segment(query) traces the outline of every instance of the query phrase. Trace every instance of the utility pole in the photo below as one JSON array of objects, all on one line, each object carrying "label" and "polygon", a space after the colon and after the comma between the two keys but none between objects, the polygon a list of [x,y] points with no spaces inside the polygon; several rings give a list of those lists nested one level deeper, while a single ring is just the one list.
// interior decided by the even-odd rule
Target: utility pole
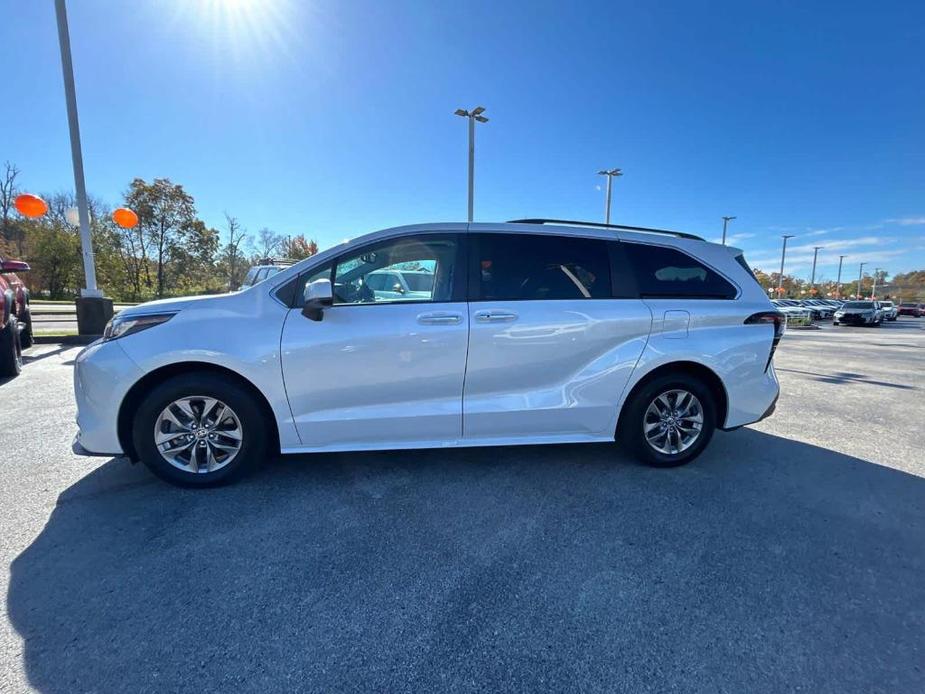
[{"label": "utility pole", "polygon": [[726,245],[727,226],[729,221],[737,219],[735,216],[723,216],[723,228],[722,241],[722,245]]},{"label": "utility pole", "polygon": [[815,289],[815,277],[817,261],[818,249],[819,251],[822,247],[814,247],[814,258],[812,267],[811,282],[811,290]]},{"label": "utility pole", "polygon": [[475,122],[486,123],[489,119],[481,114],[486,110],[481,105],[469,111],[462,109],[457,109],[454,113],[459,116],[468,118],[468,220],[471,224],[473,220],[474,206],[474,176],[475,154]]},{"label": "utility pole", "polygon": [[618,168],[607,170],[602,170],[597,173],[607,177],[606,197],[605,208],[605,224],[610,224],[611,210],[612,182],[615,177],[623,176],[622,170]]},{"label": "utility pole", "polygon": [[783,279],[785,256],[787,244],[787,240],[794,237],[794,235],[782,235],[783,243],[782,250],[781,263],[779,277],[778,294],[777,298],[780,299],[783,291],[782,284],[783,286]]},{"label": "utility pole", "polygon": [[848,256],[845,255],[839,255],[839,262],[837,278],[836,285],[836,296],[835,298],[840,300],[840,282],[842,270],[842,266],[844,258]]},{"label": "utility pole", "polygon": [[75,86],[65,0],[55,0],[57,26],[69,130],[82,254],[86,286],[81,291],[76,303],[79,335],[102,335],[106,322],[113,316],[112,301],[104,299],[97,285],[88,206],[82,158]]},{"label": "utility pole", "polygon": [[872,300],[876,300],[876,288],[877,284],[878,274],[881,270],[880,268],[876,268],[873,277],[873,283],[872,290],[871,294]]},{"label": "utility pole", "polygon": [[856,298],[861,300],[862,296],[862,292],[861,288],[863,272],[863,268],[866,262],[862,262],[859,266],[859,273],[857,293]]}]

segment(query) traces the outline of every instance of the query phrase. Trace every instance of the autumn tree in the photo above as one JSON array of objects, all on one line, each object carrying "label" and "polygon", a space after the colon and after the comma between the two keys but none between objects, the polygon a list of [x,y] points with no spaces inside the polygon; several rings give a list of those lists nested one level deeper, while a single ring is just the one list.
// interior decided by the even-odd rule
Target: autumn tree
[{"label": "autumn tree", "polygon": [[317,243],[313,240],[307,240],[303,233],[298,235],[288,237],[283,247],[283,253],[286,258],[297,260],[301,260],[315,255],[318,251]]}]

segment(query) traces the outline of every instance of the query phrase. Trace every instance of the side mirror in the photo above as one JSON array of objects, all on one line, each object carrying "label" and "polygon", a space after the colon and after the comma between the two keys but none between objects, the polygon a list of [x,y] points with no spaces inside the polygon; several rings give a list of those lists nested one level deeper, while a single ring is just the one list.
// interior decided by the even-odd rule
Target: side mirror
[{"label": "side mirror", "polygon": [[26,272],[30,270],[30,266],[26,262],[13,260],[4,260],[0,262],[0,274]]},{"label": "side mirror", "polygon": [[304,290],[303,299],[304,303],[302,311],[302,315],[314,321],[321,321],[323,317],[323,308],[333,305],[333,292],[331,283],[329,279],[318,279],[306,285]]}]

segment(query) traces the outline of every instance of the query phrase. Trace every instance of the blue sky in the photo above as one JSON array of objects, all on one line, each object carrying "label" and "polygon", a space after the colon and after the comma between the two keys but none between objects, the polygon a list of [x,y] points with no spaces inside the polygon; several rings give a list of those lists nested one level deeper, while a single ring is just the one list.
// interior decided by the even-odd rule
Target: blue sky
[{"label": "blue sky", "polygon": [[[796,234],[788,249],[788,272],[808,276],[813,246],[821,245],[818,274],[832,279],[839,254],[846,254],[846,277],[860,261],[895,272],[925,267],[925,2],[466,2],[334,0],[70,0],[69,9],[87,181],[92,194],[116,204],[131,178],[167,176],[189,189],[205,222],[223,229],[223,210],[236,215],[253,232],[265,225],[283,234],[307,233],[325,247],[346,237],[397,224],[466,218],[466,131],[453,109],[483,104],[491,120],[477,132],[476,221],[538,216],[599,220],[604,212],[599,168],[620,166],[626,174],[614,184],[614,222],[682,229],[717,239],[723,215],[737,215],[729,234],[756,266],[776,270],[782,233]],[[0,0],[0,35],[6,84],[0,140],[0,159],[16,162],[28,191],[58,191],[73,187],[52,1]]]}]

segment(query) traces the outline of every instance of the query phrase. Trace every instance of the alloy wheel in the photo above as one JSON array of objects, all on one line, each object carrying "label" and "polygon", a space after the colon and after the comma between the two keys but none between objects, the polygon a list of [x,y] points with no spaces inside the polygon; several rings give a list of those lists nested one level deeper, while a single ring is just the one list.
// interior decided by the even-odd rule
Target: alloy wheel
[{"label": "alloy wheel", "polygon": [[647,444],[656,451],[665,455],[677,455],[690,448],[701,435],[704,419],[703,408],[698,398],[691,392],[681,389],[673,389],[664,392],[655,397],[648,407],[643,418],[643,430]]},{"label": "alloy wheel", "polygon": [[243,431],[239,418],[229,406],[217,399],[207,396],[187,396],[174,401],[162,410],[155,423],[154,432],[155,444],[163,459],[178,469],[195,474],[211,473],[228,465],[239,454],[243,440]]}]

